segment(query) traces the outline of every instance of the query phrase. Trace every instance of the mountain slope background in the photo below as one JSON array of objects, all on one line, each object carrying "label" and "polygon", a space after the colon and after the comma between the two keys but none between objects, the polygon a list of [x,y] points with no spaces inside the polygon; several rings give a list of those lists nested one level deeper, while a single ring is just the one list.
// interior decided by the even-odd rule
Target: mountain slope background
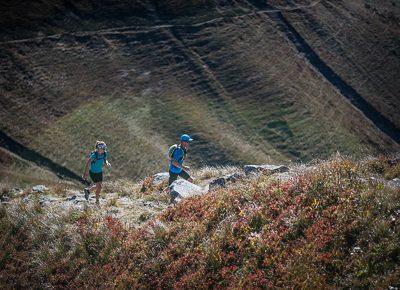
[{"label": "mountain slope background", "polygon": [[166,169],[166,151],[182,132],[191,133],[196,140],[191,149],[189,161],[193,166],[312,160],[316,157],[326,157],[337,151],[357,156],[399,150],[400,106],[400,57],[399,3],[392,1],[272,1],[206,1],[191,1],[69,1],[15,2],[1,5],[0,54],[0,116],[2,133],[35,152],[79,174],[82,170],[85,156],[98,138],[109,144],[113,168],[109,175],[116,177],[141,178],[151,173]]}]

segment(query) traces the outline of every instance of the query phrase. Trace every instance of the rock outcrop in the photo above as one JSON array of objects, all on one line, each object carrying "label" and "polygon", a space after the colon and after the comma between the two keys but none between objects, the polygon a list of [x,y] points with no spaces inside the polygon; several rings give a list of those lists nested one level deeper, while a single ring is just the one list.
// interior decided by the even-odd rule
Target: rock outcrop
[{"label": "rock outcrop", "polygon": [[243,169],[246,174],[258,173],[262,172],[266,174],[270,174],[288,172],[289,170],[290,169],[286,166],[281,165],[275,166],[277,165],[271,165],[266,164],[262,165],[245,165]]},{"label": "rock outcrop", "polygon": [[166,181],[168,181],[169,175],[169,173],[167,172],[160,172],[162,173],[158,173],[154,175],[153,174],[152,181],[152,186],[157,186]]},{"label": "rock outcrop", "polygon": [[209,185],[209,190],[213,190],[220,187],[225,187],[226,185],[226,184],[235,182],[238,180],[243,178],[245,174],[238,172],[235,173],[229,174],[215,179],[210,182]]},{"label": "rock outcrop", "polygon": [[388,185],[394,188],[400,188],[400,178],[394,178],[394,179],[388,182]]},{"label": "rock outcrop", "polygon": [[169,188],[170,189],[171,199],[174,201],[180,201],[181,199],[190,197],[203,194],[207,191],[206,190],[199,186],[185,180],[181,179],[174,181]]},{"label": "rock outcrop", "polygon": [[32,191],[35,192],[41,193],[45,192],[49,190],[46,186],[42,185],[36,185],[32,187]]}]

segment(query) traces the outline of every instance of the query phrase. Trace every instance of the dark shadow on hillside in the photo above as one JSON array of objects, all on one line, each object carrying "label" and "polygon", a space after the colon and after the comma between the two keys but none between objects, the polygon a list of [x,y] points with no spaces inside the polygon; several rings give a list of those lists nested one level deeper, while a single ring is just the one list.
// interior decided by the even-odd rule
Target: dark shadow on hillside
[{"label": "dark shadow on hillside", "polygon": [[[308,44],[305,40],[296,30],[283,15],[281,12],[266,12],[269,16],[277,25],[277,26],[295,46],[298,52],[303,54],[304,56],[317,71],[336,88],[345,97],[371,121],[374,125],[398,144],[400,144],[400,131],[390,120],[385,117],[363,98],[359,93],[328,66]],[[268,9],[274,9],[271,5],[265,4]]]},{"label": "dark shadow on hillside", "polygon": [[28,148],[9,137],[8,135],[1,131],[0,132],[0,146],[8,150],[22,158],[29,161],[33,162],[39,166],[45,167],[54,173],[61,178],[67,178],[78,181],[78,182],[82,182],[82,178],[72,171],[65,167],[58,164],[38,153]]}]

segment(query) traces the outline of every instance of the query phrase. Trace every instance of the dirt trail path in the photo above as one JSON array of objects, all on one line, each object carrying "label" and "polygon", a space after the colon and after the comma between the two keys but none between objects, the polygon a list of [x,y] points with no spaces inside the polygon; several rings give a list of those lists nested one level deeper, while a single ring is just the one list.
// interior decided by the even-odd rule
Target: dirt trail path
[{"label": "dirt trail path", "polygon": [[228,19],[238,19],[254,15],[265,13],[274,13],[283,11],[287,11],[287,12],[311,8],[319,4],[323,0],[318,0],[309,5],[301,5],[293,7],[280,7],[268,9],[259,10],[251,12],[233,16],[223,16],[214,18],[204,21],[196,23],[188,24],[163,24],[151,26],[127,26],[115,27],[106,29],[102,29],[90,31],[77,31],[75,32],[55,34],[38,37],[29,38],[14,40],[0,42],[0,44],[25,43],[26,42],[39,41],[45,39],[58,38],[64,35],[88,36],[95,35],[103,35],[117,33],[117,34],[130,33],[140,33],[169,28],[190,27],[200,27],[206,25],[213,24],[224,21]]}]

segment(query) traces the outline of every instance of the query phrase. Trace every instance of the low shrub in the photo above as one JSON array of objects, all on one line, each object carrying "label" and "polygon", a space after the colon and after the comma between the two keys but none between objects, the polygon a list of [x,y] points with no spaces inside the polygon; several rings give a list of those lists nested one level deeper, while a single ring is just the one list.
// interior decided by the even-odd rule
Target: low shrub
[{"label": "low shrub", "polygon": [[102,220],[90,213],[68,219],[59,224],[60,219],[51,220],[22,206],[18,209],[2,208],[0,215],[1,244],[5,246],[0,259],[0,274],[2,287],[65,288],[174,288],[178,289],[239,288],[251,289],[264,288],[381,288],[398,287],[400,279],[400,190],[374,182],[369,182],[369,175],[372,171],[382,177],[387,171],[374,162],[373,169],[364,163],[340,157],[321,163],[314,169],[283,182],[264,175],[257,179],[245,180],[226,189],[219,189],[202,196],[187,199],[173,207],[167,209],[139,229],[126,229],[116,220],[110,217]]}]

